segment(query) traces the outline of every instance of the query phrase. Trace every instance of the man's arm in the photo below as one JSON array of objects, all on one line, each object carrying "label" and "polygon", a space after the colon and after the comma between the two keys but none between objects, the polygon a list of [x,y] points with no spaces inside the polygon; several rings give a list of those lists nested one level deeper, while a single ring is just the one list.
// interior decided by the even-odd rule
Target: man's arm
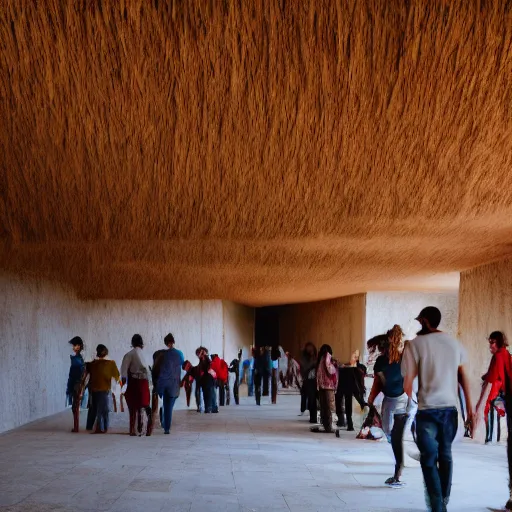
[{"label": "man's arm", "polygon": [[460,365],[458,368],[458,380],[463,390],[465,398],[466,404],[466,410],[467,422],[471,431],[472,431],[473,413],[472,403],[471,398],[469,384],[465,370],[464,366]]},{"label": "man's arm", "polygon": [[413,383],[418,374],[418,366],[412,350],[411,346],[408,342],[404,349],[401,366],[401,371],[404,378],[404,391],[411,399],[413,396]]}]

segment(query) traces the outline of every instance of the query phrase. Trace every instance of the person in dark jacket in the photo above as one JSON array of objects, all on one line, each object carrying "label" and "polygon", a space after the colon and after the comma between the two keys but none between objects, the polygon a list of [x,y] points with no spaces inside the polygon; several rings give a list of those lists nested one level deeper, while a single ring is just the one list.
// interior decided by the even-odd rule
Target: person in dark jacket
[{"label": "person in dark jacket", "polygon": [[352,415],[352,399],[355,398],[363,410],[365,406],[365,388],[364,381],[366,369],[364,365],[359,364],[358,351],[356,351],[348,364],[340,366],[338,369],[339,376],[336,394],[336,413],[338,417],[337,426],[342,427],[347,426],[347,431],[354,431]]},{"label": "person in dark jacket", "polygon": [[70,355],[71,363],[68,379],[66,392],[68,399],[71,403],[73,416],[73,427],[72,432],[76,433],[79,432],[79,420],[81,396],[81,385],[82,379],[85,369],[85,363],[82,354],[84,346],[83,341],[79,336],[74,336],[69,342],[73,349],[74,355]]},{"label": "person in dark jacket", "polygon": [[301,393],[301,400],[300,415],[303,415],[306,410],[309,410],[310,416],[310,423],[317,423],[317,393],[316,378],[317,350],[312,342],[308,342],[304,348],[300,362],[300,372],[302,379],[302,385],[300,389]]},{"label": "person in dark jacket", "polygon": [[233,393],[236,406],[239,405],[239,395],[240,373],[240,366],[242,355],[242,351],[240,348],[237,359],[232,360],[229,367],[229,372],[235,374],[235,378],[233,386]]},{"label": "person in dark jacket", "polygon": [[255,395],[257,405],[261,405],[262,387],[263,384],[263,392],[265,389],[265,383],[267,383],[267,396],[268,394],[268,383],[270,376],[270,360],[269,353],[265,347],[261,347],[253,349],[254,359],[254,373]]},{"label": "person in dark jacket", "polygon": [[173,336],[170,332],[163,340],[168,349],[159,355],[155,365],[155,371],[158,376],[156,384],[159,396],[163,399],[163,422],[164,434],[169,434],[171,428],[173,408],[176,400],[179,395],[181,380],[181,370],[184,363],[184,357],[182,352],[174,348],[175,341]]}]

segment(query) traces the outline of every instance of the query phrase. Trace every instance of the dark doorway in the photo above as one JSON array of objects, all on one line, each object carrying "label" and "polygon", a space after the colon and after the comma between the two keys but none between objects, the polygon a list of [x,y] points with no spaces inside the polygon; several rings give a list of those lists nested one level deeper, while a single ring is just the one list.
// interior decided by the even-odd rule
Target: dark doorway
[{"label": "dark doorway", "polygon": [[267,346],[277,347],[279,344],[279,322],[278,307],[263,307],[255,309],[255,343],[256,347]]}]

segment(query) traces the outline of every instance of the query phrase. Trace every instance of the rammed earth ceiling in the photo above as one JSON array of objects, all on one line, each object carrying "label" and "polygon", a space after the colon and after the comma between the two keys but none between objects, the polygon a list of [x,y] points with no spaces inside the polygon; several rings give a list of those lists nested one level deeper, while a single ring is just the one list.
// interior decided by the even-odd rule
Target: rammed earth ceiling
[{"label": "rammed earth ceiling", "polygon": [[435,288],[452,285],[452,278],[443,283],[435,275],[468,268],[512,254],[512,18],[510,1],[271,1],[168,2],[160,0],[82,0],[77,2],[5,0],[0,10],[0,269],[45,277],[71,285],[81,297],[130,299],[223,298],[256,305],[316,300],[375,289]]}]

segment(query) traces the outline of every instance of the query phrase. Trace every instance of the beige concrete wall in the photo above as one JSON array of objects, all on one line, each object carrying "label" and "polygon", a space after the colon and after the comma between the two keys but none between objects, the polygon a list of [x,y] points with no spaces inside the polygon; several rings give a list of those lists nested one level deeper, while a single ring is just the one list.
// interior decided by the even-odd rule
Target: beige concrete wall
[{"label": "beige concrete wall", "polygon": [[322,344],[326,343],[332,346],[335,357],[343,361],[348,360],[354,349],[363,350],[365,338],[365,294],[359,294],[326,301],[289,305],[281,308],[279,319],[280,342],[284,349],[291,351],[297,358],[300,350],[307,341],[312,341],[319,349]]},{"label": "beige concrete wall", "polygon": [[[56,284],[0,273],[0,354],[0,432],[63,410],[65,405],[65,392],[71,351],[67,341],[76,335],[80,335],[86,344],[85,359],[92,359],[97,343],[104,343],[109,349],[109,356],[120,365],[123,356],[130,348],[131,337],[135,333],[141,334],[145,342],[144,354],[150,361],[154,351],[163,347],[163,337],[170,331],[175,336],[177,348],[182,350],[186,358],[196,363],[195,350],[199,345],[204,345],[213,353],[218,353],[229,361],[235,357],[238,347],[251,345],[254,320],[253,309],[220,300],[202,301],[81,301],[70,291]],[[176,407],[184,407],[184,397],[180,396]]]},{"label": "beige concrete wall", "polygon": [[255,309],[228,301],[222,301],[223,311],[224,337],[224,358],[228,363],[235,358],[240,348],[243,350],[243,359],[247,358],[254,341]]},{"label": "beige concrete wall", "polygon": [[427,306],[435,306],[439,308],[442,314],[442,321],[440,329],[453,335],[457,335],[458,317],[458,291],[452,292],[434,293],[412,292],[368,292],[366,300],[366,335],[367,339],[379,334],[384,333],[395,324],[399,324],[405,332],[406,339],[412,339],[421,326],[414,320],[422,309]]},{"label": "beige concrete wall", "polygon": [[487,340],[490,333],[495,330],[502,331],[512,339],[512,258],[488,265],[478,267],[468,271],[461,273],[459,305],[460,305],[459,324],[459,337],[469,352],[469,366],[475,400],[479,392],[481,382],[480,378],[487,370],[491,358]]},{"label": "beige concrete wall", "polygon": [[87,326],[86,318],[82,313],[72,292],[61,287],[34,280],[24,279],[2,274],[0,280],[0,432],[63,410],[65,406],[65,391],[70,362],[69,356],[71,352],[67,342],[75,335],[86,336]]}]

